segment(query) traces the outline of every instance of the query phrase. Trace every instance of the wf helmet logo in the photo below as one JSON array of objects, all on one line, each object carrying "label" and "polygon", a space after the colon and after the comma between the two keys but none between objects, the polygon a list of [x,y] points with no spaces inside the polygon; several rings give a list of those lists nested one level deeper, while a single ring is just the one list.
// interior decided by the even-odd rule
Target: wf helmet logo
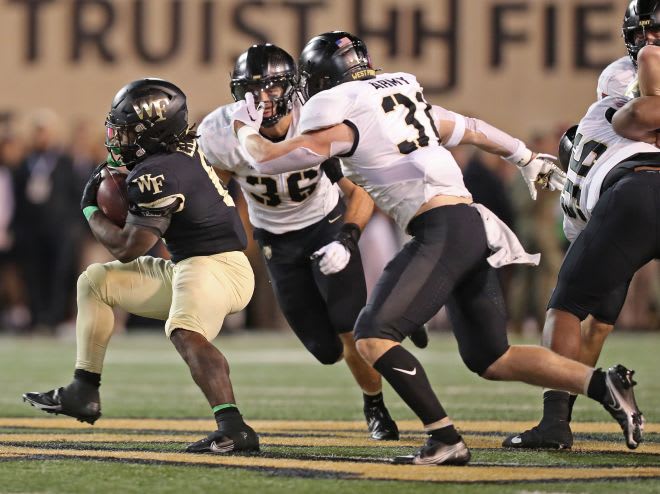
[{"label": "wf helmet logo", "polygon": [[155,114],[158,118],[154,121],[156,122],[167,119],[163,115],[164,111],[171,101],[166,97],[162,97],[158,98],[152,98],[140,100],[133,103],[133,107],[139,119],[144,120],[146,115],[150,120]]}]

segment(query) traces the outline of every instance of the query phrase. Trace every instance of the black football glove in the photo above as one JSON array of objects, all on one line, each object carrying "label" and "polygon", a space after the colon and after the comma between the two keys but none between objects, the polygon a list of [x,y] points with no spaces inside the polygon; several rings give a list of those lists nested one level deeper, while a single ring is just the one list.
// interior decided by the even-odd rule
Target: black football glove
[{"label": "black football glove", "polygon": [[98,188],[102,180],[101,172],[108,164],[104,161],[95,168],[85,186],[83,192],[80,205],[83,211],[90,206],[97,207],[97,194]]}]

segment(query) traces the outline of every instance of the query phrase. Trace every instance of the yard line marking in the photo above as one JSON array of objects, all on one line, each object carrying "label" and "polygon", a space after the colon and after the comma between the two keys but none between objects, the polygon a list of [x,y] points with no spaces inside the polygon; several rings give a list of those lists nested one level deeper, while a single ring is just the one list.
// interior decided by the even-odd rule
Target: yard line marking
[{"label": "yard line marking", "polygon": [[575,468],[544,468],[524,466],[472,466],[458,467],[444,466],[440,468],[420,466],[322,460],[316,461],[292,459],[267,458],[256,456],[230,456],[134,451],[100,451],[94,450],[80,451],[65,449],[44,450],[39,448],[3,446],[2,457],[40,458],[108,460],[133,462],[205,466],[232,467],[252,469],[274,469],[300,470],[320,474],[332,473],[337,476],[355,479],[366,479],[471,483],[482,482],[527,482],[539,481],[627,479],[660,479],[660,466],[639,467]]},{"label": "yard line marking", "polygon": [[[74,419],[66,417],[55,417],[23,418],[0,418],[0,427],[15,427],[61,429],[85,429],[90,430],[94,428],[113,429],[127,429],[185,431],[200,431],[208,433],[216,425],[212,418],[206,419],[127,419],[101,418],[95,426],[79,423]],[[366,424],[362,421],[249,420],[250,425],[256,430],[272,432],[315,432],[319,431],[346,432],[366,432]],[[461,431],[478,432],[498,432],[509,434],[533,427],[538,422],[526,421],[459,421],[453,422]],[[620,427],[612,421],[606,422],[571,422],[571,429],[577,433],[621,433]],[[423,433],[420,422],[415,420],[398,420],[399,430]],[[660,433],[660,424],[656,423],[647,424],[645,426],[645,433]]]}]

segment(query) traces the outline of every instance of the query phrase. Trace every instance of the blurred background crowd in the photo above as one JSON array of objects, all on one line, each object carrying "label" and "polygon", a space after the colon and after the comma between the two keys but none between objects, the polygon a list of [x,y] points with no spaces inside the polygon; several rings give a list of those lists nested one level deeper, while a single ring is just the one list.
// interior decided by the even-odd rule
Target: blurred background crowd
[{"label": "blurred background crowd", "polygon": [[[60,116],[51,110],[40,109],[27,116],[21,126],[6,115],[0,128],[0,328],[13,334],[65,334],[73,331],[75,320],[75,279],[89,263],[113,260],[111,256],[92,236],[79,209],[80,193],[91,171],[107,155],[103,143],[103,127],[83,121],[77,122],[68,130]],[[511,333],[535,334],[542,327],[545,310],[567,244],[561,228],[562,215],[556,192],[545,191],[533,202],[516,168],[497,157],[460,146],[452,151],[463,170],[466,184],[477,201],[489,207],[517,233],[529,252],[542,252],[540,267],[510,266],[500,270],[508,304]],[[260,253],[254,242],[249,242],[248,255],[256,274],[257,284],[252,301],[245,311],[228,319],[227,330],[283,329],[288,326],[277,307]],[[657,330],[660,326],[660,285],[656,263],[651,263],[635,277],[617,327],[626,330]],[[408,238],[384,215],[377,210],[360,241],[368,287],[372,287],[384,266]],[[531,136],[527,143],[534,151],[556,154],[557,142],[567,125],[557,124],[554,129]],[[118,330],[129,328],[160,327],[162,323],[118,314]],[[250,227],[240,189],[230,184],[250,238]],[[442,312],[429,323],[432,330],[448,330],[448,322]],[[164,245],[157,245],[152,254],[168,257]]]},{"label": "blurred background crowd", "polygon": [[[0,331],[21,334],[71,332],[75,318],[75,288],[77,275],[91,262],[111,260],[110,255],[92,237],[79,210],[80,192],[92,168],[106,156],[103,144],[103,120],[115,91],[129,81],[151,75],[171,80],[186,92],[193,118],[197,122],[214,107],[230,102],[229,75],[237,55],[254,43],[272,42],[296,56],[312,35],[336,29],[351,31],[366,41],[375,66],[389,72],[406,71],[417,75],[430,102],[482,119],[522,139],[535,151],[556,154],[558,139],[565,129],[578,121],[595,98],[597,76],[606,65],[625,54],[620,25],[629,0],[336,0],[18,0],[0,2],[0,59],[4,71],[0,81]],[[533,202],[516,169],[503,160],[458,147],[454,152],[475,199],[497,213],[519,236],[528,251],[543,253],[540,267],[511,267],[500,271],[508,299],[511,332],[538,333],[546,307],[567,244],[562,232],[558,193],[544,192]],[[636,274],[617,325],[621,329],[660,329],[660,283],[655,262]],[[283,328],[287,325],[276,306],[259,250],[252,242],[247,251],[257,276],[257,289],[247,310],[227,321],[226,329]],[[361,239],[368,286],[372,286],[383,267],[407,238],[385,217],[377,212]],[[151,322],[119,317],[119,327],[145,326]],[[238,189],[230,184],[248,230],[245,208]],[[449,325],[441,312],[431,323],[431,328],[444,329]],[[163,245],[156,247],[156,254],[167,256]]]}]

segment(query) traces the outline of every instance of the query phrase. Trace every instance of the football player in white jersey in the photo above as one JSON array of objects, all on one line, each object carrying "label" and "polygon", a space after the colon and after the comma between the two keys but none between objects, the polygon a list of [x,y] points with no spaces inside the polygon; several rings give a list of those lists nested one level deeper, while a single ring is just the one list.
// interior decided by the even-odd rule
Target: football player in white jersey
[{"label": "football player in white jersey", "polygon": [[459,168],[446,147],[466,142],[502,156],[519,166],[533,196],[537,181],[561,188],[564,178],[556,166],[544,156],[537,156],[520,141],[479,120],[468,118],[428,104],[414,75],[400,72],[376,75],[363,42],[347,32],[322,33],[308,42],[299,58],[300,88],[307,98],[300,115],[299,136],[275,144],[259,136],[256,128],[262,112],[250,99],[235,116],[238,139],[252,157],[256,168],[265,173],[280,173],[300,167],[322,162],[326,157],[341,155],[344,174],[370,192],[376,204],[414,237],[387,266],[357,322],[355,333],[359,352],[377,369],[421,420],[430,438],[418,453],[396,461],[417,464],[467,464],[471,454],[439,402],[419,361],[399,344],[409,331],[427,321],[446,303],[462,359],[471,370],[487,379],[520,381],[585,394],[602,403],[623,428],[628,446],[637,447],[632,437],[639,437],[638,417],[627,369],[617,366],[604,372],[562,357],[543,347],[509,346],[506,333],[506,311],[494,267],[512,263],[538,263],[538,256],[527,255],[515,236],[498,218],[481,205],[473,204]]},{"label": "football player in white jersey", "polygon": [[[254,235],[263,253],[278,303],[294,332],[309,351],[323,364],[332,365],[343,357],[363,392],[365,417],[371,437],[378,440],[397,440],[400,434],[383,401],[381,376],[357,353],[352,333],[359,312],[366,302],[366,284],[360,254],[357,248],[358,239],[373,210],[373,202],[365,191],[343,177],[336,158],[301,170],[272,176],[261,174],[251,166],[244,152],[239,145],[231,125],[233,113],[241,104],[235,103],[219,107],[204,119],[199,127],[200,147],[226,184],[232,177],[239,183],[247,202],[250,220],[254,228]],[[241,102],[248,92],[264,103],[264,116],[260,129],[261,134],[274,141],[296,136],[301,106],[295,95],[296,68],[293,58],[284,50],[271,44],[253,45],[237,58],[230,85],[234,99]],[[426,337],[425,328],[420,328],[417,337]],[[340,187],[347,204],[340,199]]]},{"label": "football player in white jersey", "polygon": [[[560,158],[568,171],[567,183],[561,196],[561,205],[564,212],[564,232],[571,245],[560,270],[558,284],[549,302],[543,333],[543,344],[559,354],[589,365],[596,365],[606,338],[611,331],[624,303],[632,276],[639,267],[622,261],[619,257],[637,258],[641,250],[628,257],[617,239],[621,236],[637,239],[616,229],[617,216],[607,213],[607,223],[603,223],[604,205],[599,206],[606,191],[615,187],[630,187],[630,177],[618,184],[623,176],[658,162],[657,148],[652,144],[630,140],[618,135],[612,125],[613,117],[630,98],[624,96],[637,86],[635,80],[638,53],[643,46],[660,38],[654,17],[658,3],[633,0],[624,14],[623,33],[629,55],[610,64],[599,77],[597,93],[599,100],[590,107],[578,126],[569,129],[560,142]],[[543,416],[538,425],[521,433],[508,436],[503,443],[504,447],[539,449],[570,449],[574,443],[570,423],[576,395],[548,388],[543,395]],[[602,208],[597,221],[586,230],[597,207]],[[600,250],[600,242],[604,242],[617,251]],[[605,292],[602,287],[611,286],[611,279],[619,280],[619,284]],[[592,318],[580,328],[580,323],[588,314]],[[609,201],[618,193],[614,190],[607,197]],[[643,173],[636,180],[647,180]]]}]

